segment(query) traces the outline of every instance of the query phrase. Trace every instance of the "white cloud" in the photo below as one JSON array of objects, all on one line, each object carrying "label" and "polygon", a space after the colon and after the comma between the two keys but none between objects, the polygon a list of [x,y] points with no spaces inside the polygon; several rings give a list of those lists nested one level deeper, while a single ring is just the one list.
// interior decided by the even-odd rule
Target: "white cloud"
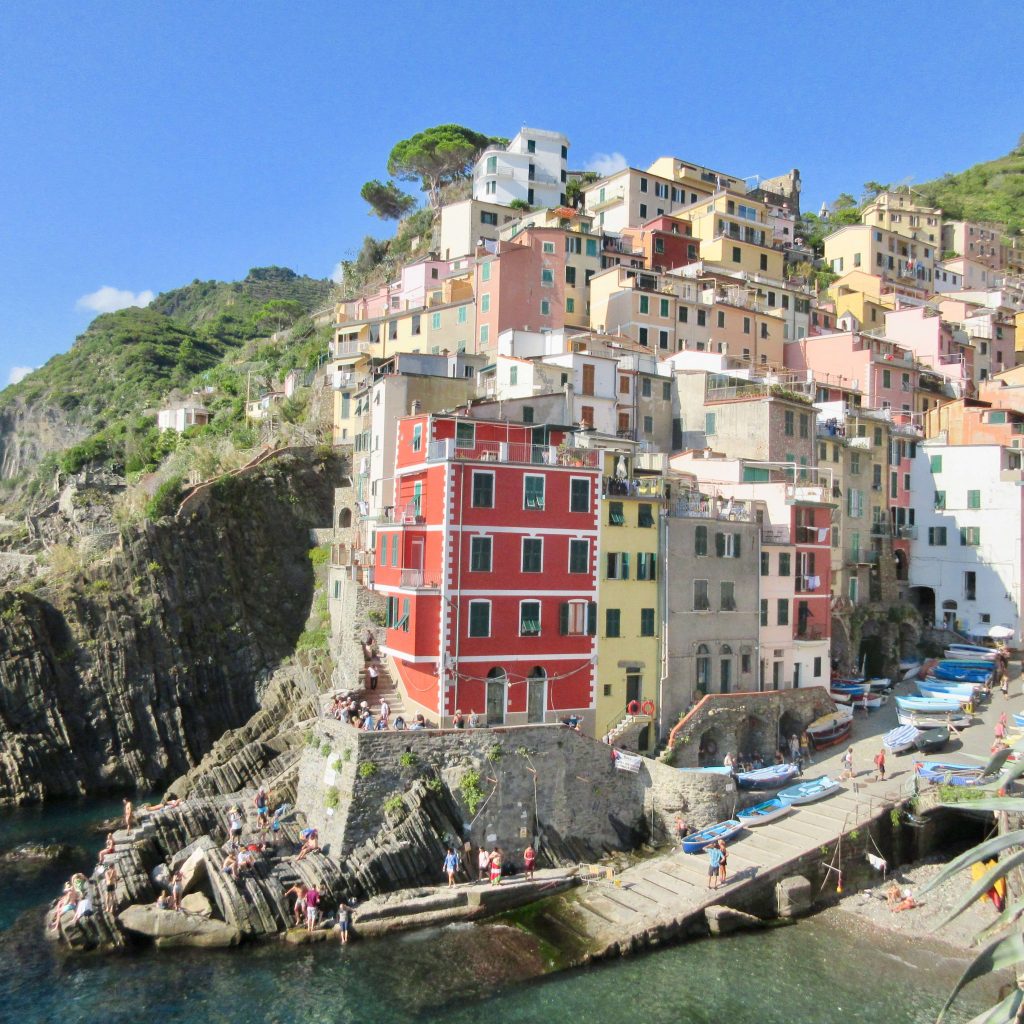
[{"label": "white cloud", "polygon": [[595,153],[586,164],[584,169],[596,172],[601,177],[606,177],[627,167],[628,163],[627,158],[620,152],[616,151],[611,153]]},{"label": "white cloud", "polygon": [[96,313],[107,313],[134,306],[142,307],[148,305],[156,295],[150,289],[135,293],[129,290],[120,289],[105,285],[93,292],[82,296],[76,302],[77,309],[90,311]]},{"label": "white cloud", "polygon": [[18,383],[36,368],[28,366],[15,366],[11,368],[8,376],[7,385],[13,385]]}]

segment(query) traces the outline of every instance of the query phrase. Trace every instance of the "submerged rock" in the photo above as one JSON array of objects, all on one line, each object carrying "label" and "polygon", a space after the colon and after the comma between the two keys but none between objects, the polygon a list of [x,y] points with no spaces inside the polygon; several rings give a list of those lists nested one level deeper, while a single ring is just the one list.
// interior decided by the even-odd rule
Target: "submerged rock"
[{"label": "submerged rock", "polygon": [[0,862],[7,863],[18,863],[29,862],[46,863],[70,860],[80,855],[81,851],[67,843],[24,843],[0,854]]}]

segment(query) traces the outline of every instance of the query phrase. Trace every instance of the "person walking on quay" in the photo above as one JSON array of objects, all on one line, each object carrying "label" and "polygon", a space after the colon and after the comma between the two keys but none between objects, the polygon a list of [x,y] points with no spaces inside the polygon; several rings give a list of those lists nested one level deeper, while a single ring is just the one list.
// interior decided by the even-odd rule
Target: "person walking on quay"
[{"label": "person walking on quay", "polygon": [[536,853],[531,844],[528,845],[523,854],[524,868],[524,879],[533,880],[536,860]]},{"label": "person walking on quay", "polygon": [[999,717],[994,728],[995,739],[1001,741],[1005,739],[1007,729],[1008,721],[1006,713],[1002,712]]},{"label": "person walking on quay", "polygon": [[842,760],[843,770],[840,776],[840,780],[852,779],[856,776],[853,767],[853,747],[849,746],[843,755]]},{"label": "person walking on quay", "polygon": [[708,876],[707,889],[715,889],[719,888],[720,869],[722,853],[716,843],[707,848],[709,860],[708,867]]},{"label": "person walking on quay", "polygon": [[727,851],[724,839],[719,839],[716,844],[721,855],[719,863],[719,884],[723,885],[727,883]]},{"label": "person walking on quay", "polygon": [[885,752],[883,747],[874,757],[875,773],[875,781],[885,781],[886,777],[886,773]]},{"label": "person walking on quay", "polygon": [[455,874],[459,865],[459,859],[453,848],[449,846],[447,849],[443,864],[443,869],[447,876],[449,888],[455,887]]},{"label": "person walking on quay", "polygon": [[478,854],[478,880],[482,882],[488,880],[490,865],[490,855],[486,848],[481,847]]}]

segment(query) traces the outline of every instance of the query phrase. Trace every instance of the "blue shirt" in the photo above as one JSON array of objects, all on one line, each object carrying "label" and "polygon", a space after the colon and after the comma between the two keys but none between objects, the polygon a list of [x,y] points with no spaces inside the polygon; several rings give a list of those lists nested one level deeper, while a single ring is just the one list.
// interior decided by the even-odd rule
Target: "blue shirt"
[{"label": "blue shirt", "polygon": [[712,868],[717,868],[720,866],[722,858],[722,851],[716,847],[710,847],[708,851],[709,855],[709,866]]},{"label": "blue shirt", "polygon": [[458,866],[458,859],[454,852],[446,855],[444,863],[445,871],[448,872],[454,872]]}]

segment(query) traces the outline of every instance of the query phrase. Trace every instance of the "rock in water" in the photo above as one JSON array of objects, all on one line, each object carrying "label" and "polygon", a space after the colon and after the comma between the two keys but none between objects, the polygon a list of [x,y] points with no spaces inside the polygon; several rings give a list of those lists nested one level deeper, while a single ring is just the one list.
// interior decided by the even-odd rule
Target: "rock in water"
[{"label": "rock in water", "polygon": [[161,909],[153,905],[134,904],[123,910],[117,919],[124,929],[154,939],[157,946],[161,948],[180,946],[208,948],[219,948],[237,945],[241,937],[237,929],[221,921],[203,917],[196,914]]},{"label": "rock in water", "polygon": [[0,855],[0,861],[7,863],[36,862],[52,862],[69,860],[76,856],[76,849],[67,843],[26,843],[13,848]]}]

